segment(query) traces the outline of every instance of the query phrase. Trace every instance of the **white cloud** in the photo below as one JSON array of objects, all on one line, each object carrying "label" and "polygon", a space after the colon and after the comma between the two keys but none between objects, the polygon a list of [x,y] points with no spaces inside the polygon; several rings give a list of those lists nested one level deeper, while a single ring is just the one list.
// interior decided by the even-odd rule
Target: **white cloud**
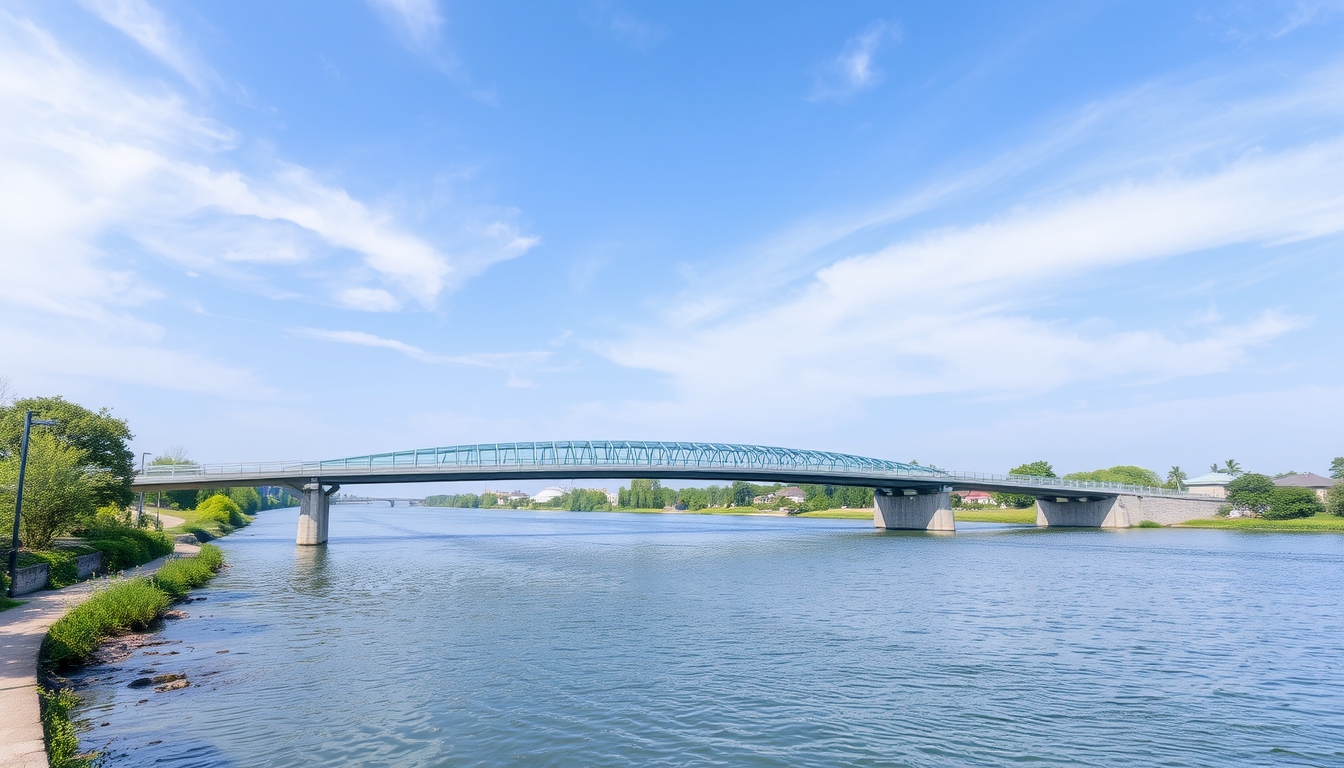
[{"label": "white cloud", "polygon": [[876,65],[875,58],[878,52],[890,42],[899,42],[902,36],[902,30],[898,24],[879,20],[870,24],[861,32],[848,40],[838,55],[819,69],[809,100],[817,101],[844,101],[858,93],[879,84],[884,78],[884,72]]},{"label": "white cloud", "polygon": [[[1065,194],[976,223],[907,236],[878,251],[839,259],[814,273],[797,288],[754,301],[710,296],[703,312],[669,315],[663,323],[621,339],[589,345],[618,364],[666,374],[675,396],[660,406],[646,402],[628,404],[630,411],[766,417],[789,410],[852,409],[867,400],[954,392],[1022,396],[1085,381],[1140,383],[1229,371],[1245,359],[1247,351],[1303,326],[1308,320],[1274,311],[1253,312],[1236,321],[1174,331],[1152,328],[1109,329],[1110,322],[1064,322],[1033,317],[1030,308],[1097,272],[1239,244],[1270,246],[1344,232],[1344,139],[1337,138],[1278,152],[1255,151],[1214,171],[1156,174],[1146,179],[1115,182],[1086,194]],[[746,368],[763,372],[763,376],[704,375]],[[1015,371],[1012,376],[982,376],[982,370]]]},{"label": "white cloud", "polygon": [[288,333],[295,337],[393,350],[423,362],[441,364],[447,364],[509,371],[511,375],[510,386],[519,386],[516,374],[520,369],[533,368],[544,363],[554,356],[552,352],[542,351],[511,353],[482,353],[470,355],[449,356],[433,354],[413,345],[361,331],[345,331],[298,327],[289,329]]},{"label": "white cloud", "polygon": [[204,90],[207,82],[217,78],[181,41],[180,36],[171,26],[159,11],[144,0],[80,0],[84,5],[105,21],[122,32],[178,73],[186,81],[199,90]]},{"label": "white cloud", "polygon": [[390,26],[399,34],[409,47],[420,53],[430,53],[438,43],[444,21],[435,0],[367,0]]}]

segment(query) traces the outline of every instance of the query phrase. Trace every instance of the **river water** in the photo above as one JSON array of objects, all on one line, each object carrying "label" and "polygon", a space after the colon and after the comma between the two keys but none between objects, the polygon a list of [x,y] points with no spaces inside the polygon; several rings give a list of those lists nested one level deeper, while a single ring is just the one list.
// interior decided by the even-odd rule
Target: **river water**
[{"label": "river water", "polygon": [[[232,565],[160,632],[166,644],[140,649],[127,661],[87,669],[74,676],[91,728],[81,736],[83,747],[106,749],[112,766],[387,766],[564,765],[958,766],[1007,764],[1125,766],[1344,765],[1344,536],[1186,530],[1056,531],[963,523],[955,536],[875,532],[868,522],[784,518],[334,507],[328,548],[295,548],[296,509],[264,512],[253,525],[220,542]],[[126,685],[147,670],[187,673],[191,687],[160,694]]]}]

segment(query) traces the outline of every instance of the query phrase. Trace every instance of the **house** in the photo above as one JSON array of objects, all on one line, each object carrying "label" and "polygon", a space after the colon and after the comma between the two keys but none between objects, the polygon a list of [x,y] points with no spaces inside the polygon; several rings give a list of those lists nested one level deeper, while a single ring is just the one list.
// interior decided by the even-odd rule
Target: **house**
[{"label": "house", "polygon": [[961,491],[956,494],[961,497],[962,504],[969,505],[990,505],[994,503],[991,493],[981,491]]},{"label": "house", "polygon": [[487,489],[482,493],[490,493],[496,495],[499,505],[506,506],[516,501],[530,499],[529,495],[521,491],[516,490],[512,491],[494,491]]},{"label": "house", "polygon": [[795,503],[800,504],[804,502],[806,498],[805,492],[800,488],[796,486],[788,486],[777,491],[772,494],[773,498],[777,500],[787,499]]},{"label": "house", "polygon": [[1300,473],[1277,478],[1273,481],[1276,487],[1303,487],[1313,489],[1323,502],[1327,492],[1337,481],[1311,473]]},{"label": "house", "polygon": [[606,495],[609,504],[613,506],[617,506],[619,501],[619,492],[603,489]]},{"label": "house", "polygon": [[1192,478],[1186,479],[1185,484],[1189,492],[1218,498],[1226,498],[1227,494],[1226,490],[1227,486],[1236,477],[1230,474],[1218,472],[1212,472]]}]

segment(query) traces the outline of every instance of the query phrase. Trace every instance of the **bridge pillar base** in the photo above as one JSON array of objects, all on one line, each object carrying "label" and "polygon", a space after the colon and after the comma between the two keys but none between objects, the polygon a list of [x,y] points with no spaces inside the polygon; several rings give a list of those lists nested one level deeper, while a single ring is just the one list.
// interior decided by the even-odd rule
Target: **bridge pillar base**
[{"label": "bridge pillar base", "polygon": [[939,492],[905,496],[901,490],[894,491],[879,489],[874,493],[874,527],[892,530],[918,530],[942,532],[955,532],[955,519],[952,509],[950,492]]},{"label": "bridge pillar base", "polygon": [[340,488],[337,484],[325,490],[320,482],[315,481],[303,485],[297,534],[296,544],[309,546],[326,544],[328,538],[328,529],[330,506],[330,496]]},{"label": "bridge pillar base", "polygon": [[1154,522],[1164,525],[1180,524],[1190,520],[1213,517],[1225,501],[1213,498],[1207,499],[1175,498],[1155,496],[1121,495],[1107,498],[1093,497],[1087,500],[1052,498],[1038,500],[1037,526],[1046,527],[1083,527],[1116,529],[1136,526],[1143,522]]}]

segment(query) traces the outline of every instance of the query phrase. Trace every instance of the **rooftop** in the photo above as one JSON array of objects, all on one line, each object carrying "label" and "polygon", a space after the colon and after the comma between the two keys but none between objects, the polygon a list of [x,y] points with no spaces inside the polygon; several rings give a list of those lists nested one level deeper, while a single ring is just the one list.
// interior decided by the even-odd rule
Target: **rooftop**
[{"label": "rooftop", "polygon": [[1337,482],[1333,479],[1320,476],[1313,473],[1301,473],[1277,478],[1273,481],[1276,486],[1285,487],[1330,488]]},{"label": "rooftop", "polygon": [[1187,479],[1184,483],[1188,486],[1225,486],[1235,479],[1234,475],[1218,472],[1211,472],[1196,477]]}]

